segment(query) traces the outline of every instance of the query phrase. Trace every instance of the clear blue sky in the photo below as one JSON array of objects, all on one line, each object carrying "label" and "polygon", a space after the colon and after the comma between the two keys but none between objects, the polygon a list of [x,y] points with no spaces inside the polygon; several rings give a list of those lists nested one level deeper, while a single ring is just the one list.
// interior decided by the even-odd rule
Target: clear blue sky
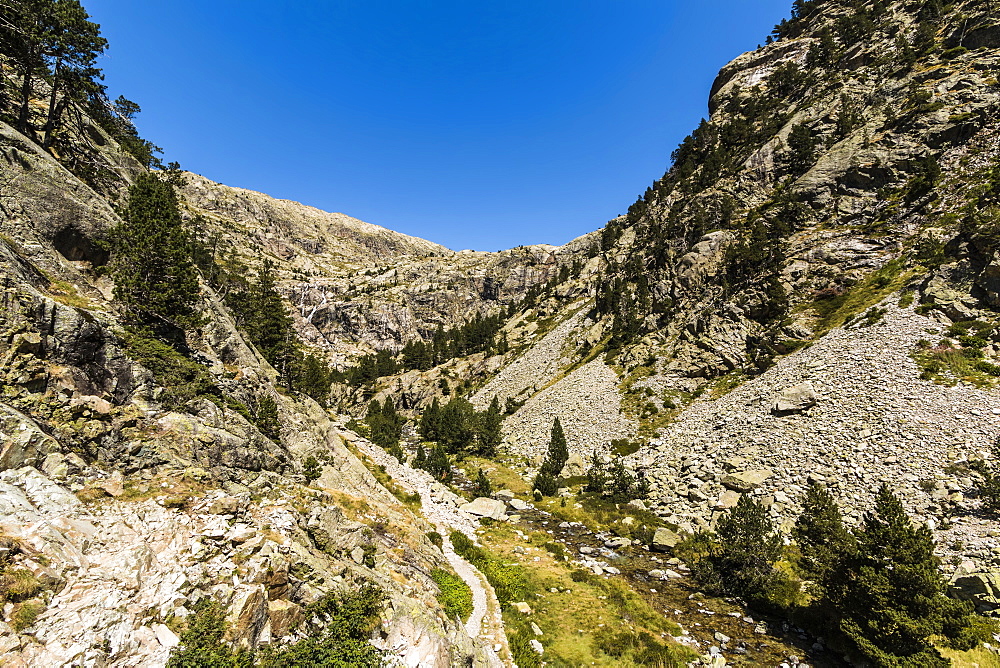
[{"label": "clear blue sky", "polygon": [[622,212],[667,167],[670,153],[706,112],[707,93],[719,68],[741,52],[755,48],[789,9],[791,0],[515,0],[495,2],[468,0],[174,0],[82,0],[111,43],[102,63],[110,95],[124,94],[144,107],[137,124],[144,137],[165,148],[164,158],[214,180],[337,211],[457,249],[495,250],[530,243],[560,244],[598,227]]}]

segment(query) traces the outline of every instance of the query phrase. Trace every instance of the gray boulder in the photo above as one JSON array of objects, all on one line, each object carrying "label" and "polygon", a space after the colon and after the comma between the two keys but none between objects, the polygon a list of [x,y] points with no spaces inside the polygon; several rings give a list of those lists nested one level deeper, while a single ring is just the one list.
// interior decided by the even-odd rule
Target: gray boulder
[{"label": "gray boulder", "polygon": [[658,528],[654,534],[651,546],[653,550],[665,552],[671,551],[680,541],[681,537],[675,532],[665,528]]},{"label": "gray boulder", "polygon": [[787,388],[781,391],[778,396],[772,407],[772,411],[776,414],[783,414],[800,412],[816,404],[817,402],[817,396],[814,388],[810,382],[806,382]]},{"label": "gray boulder", "polygon": [[741,493],[749,492],[758,487],[769,477],[774,474],[769,468],[724,475],[720,481],[724,486],[730,490]]},{"label": "gray boulder", "polygon": [[501,520],[505,517],[506,504],[502,501],[485,497],[479,497],[471,502],[460,506],[460,510],[476,516],[487,517],[497,520]]}]

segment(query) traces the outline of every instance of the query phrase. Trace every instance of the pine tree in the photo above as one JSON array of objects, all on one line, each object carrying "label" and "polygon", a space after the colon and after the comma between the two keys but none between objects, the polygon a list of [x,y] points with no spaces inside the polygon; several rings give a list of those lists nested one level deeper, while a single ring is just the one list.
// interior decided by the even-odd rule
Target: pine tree
[{"label": "pine tree", "polygon": [[856,536],[857,550],[843,561],[830,579],[828,597],[837,615],[841,631],[872,664],[879,667],[912,666],[930,667],[951,665],[937,651],[931,641],[932,636],[941,636],[956,649],[968,649],[976,644],[971,603],[945,597],[946,583],[938,569],[931,530],[924,525],[914,525],[897,498],[884,483],[877,494],[874,511],[867,514]]},{"label": "pine tree", "polygon": [[788,152],[786,157],[789,168],[796,175],[804,173],[814,164],[815,160],[816,147],[818,140],[814,135],[812,130],[804,122],[793,126],[787,138]]},{"label": "pine tree", "polygon": [[419,421],[418,430],[422,438],[426,441],[437,442],[440,437],[440,426],[441,408],[438,398],[434,397],[431,405],[424,410]]},{"label": "pine tree", "polygon": [[310,455],[304,462],[303,467],[303,474],[307,481],[311,482],[319,478],[322,472],[322,467],[318,460],[314,456]]},{"label": "pine tree", "polygon": [[584,490],[587,492],[602,494],[610,482],[608,458],[603,454],[595,453],[591,461],[591,465],[586,474],[588,480]]},{"label": "pine tree", "polygon": [[546,458],[546,462],[549,466],[553,476],[558,476],[561,472],[569,456],[566,439],[559,419],[557,416],[553,422],[547,454]]},{"label": "pine tree", "polygon": [[710,571],[701,575],[716,581],[724,592],[758,602],[770,599],[776,586],[782,579],[773,564],[780,558],[782,542],[763,505],[744,494],[729,514],[721,519],[718,526],[718,550],[706,559]]},{"label": "pine tree", "polygon": [[543,496],[554,496],[558,491],[558,484],[556,478],[552,473],[551,468],[543,464],[536,477],[533,484],[533,489]]},{"label": "pine tree", "polygon": [[273,440],[278,440],[280,433],[280,422],[276,402],[270,394],[265,393],[260,398],[257,403],[255,419],[255,423],[258,428],[264,435]]},{"label": "pine tree", "polygon": [[191,259],[189,241],[180,216],[173,187],[150,174],[140,176],[130,189],[127,205],[122,214],[123,222],[113,232],[113,253],[111,272],[115,282],[114,295],[125,310],[127,319],[134,324],[147,326],[159,331],[196,326],[199,322],[194,313],[199,294],[197,271]]},{"label": "pine tree", "polygon": [[493,492],[492,484],[482,469],[479,469],[475,484],[475,492],[478,497],[490,497]]},{"label": "pine tree", "polygon": [[331,380],[329,368],[313,354],[308,354],[301,358],[296,371],[294,384],[296,389],[309,396],[325,407],[330,391]]},{"label": "pine tree", "polygon": [[853,536],[844,527],[839,507],[826,487],[816,482],[812,482],[807,489],[803,501],[803,509],[794,526],[792,534],[801,553],[801,559],[798,566],[803,575],[825,587],[828,581],[829,574],[833,572],[840,560],[846,557],[854,548]]},{"label": "pine tree", "polygon": [[96,59],[106,48],[107,42],[100,34],[100,26],[88,20],[89,16],[77,0],[56,0],[53,5],[53,28],[45,46],[46,58],[51,64],[50,91],[42,144],[46,149],[51,145],[53,136],[58,129],[61,117],[71,101],[84,102],[90,92],[95,86],[95,79],[101,78],[101,73],[95,66]]},{"label": "pine tree", "polygon": [[490,458],[495,457],[502,438],[501,429],[503,418],[498,399],[495,395],[488,409],[479,415],[478,446],[478,455]]},{"label": "pine tree", "polygon": [[470,402],[462,398],[456,397],[440,408],[439,441],[452,454],[469,449],[476,434],[475,412]]}]

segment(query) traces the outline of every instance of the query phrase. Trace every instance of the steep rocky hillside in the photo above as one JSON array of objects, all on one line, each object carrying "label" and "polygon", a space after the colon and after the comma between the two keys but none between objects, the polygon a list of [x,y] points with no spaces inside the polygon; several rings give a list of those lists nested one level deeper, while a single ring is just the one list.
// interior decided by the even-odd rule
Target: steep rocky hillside
[{"label": "steep rocky hillside", "polygon": [[[677,663],[693,657],[669,636],[703,654],[702,664],[780,662],[799,647],[818,665],[841,665],[820,637],[701,594],[681,553],[668,556],[682,536],[715,529],[741,498],[754,498],[786,535],[810,480],[826,483],[852,526],[860,521],[880,483],[889,483],[915,518],[933,529],[944,568],[984,613],[1000,609],[1000,542],[981,498],[1000,426],[1000,128],[1000,30],[992,3],[804,0],[765,45],[723,67],[711,91],[709,115],[672,156],[673,165],[619,219],[562,247],[528,246],[495,253],[452,250],[351,218],[228,186],[173,168],[151,172],[151,151],[97,89],[56,106],[59,77],[24,74],[6,51],[1,73],[25,92],[21,113],[0,122],[0,626],[0,665],[161,665],[216,604],[231,645],[260,652],[320,637],[334,597],[377,587],[384,599],[363,640],[403,666],[440,666],[557,663]],[[198,289],[189,326],[139,327],[115,280],[130,187],[153,174],[174,193],[191,242],[182,248]],[[500,451],[483,453],[421,442],[412,424],[434,403],[468,398],[469,434],[503,411]],[[558,416],[570,456],[553,494],[531,493]],[[622,495],[609,499],[581,488],[590,462],[611,456]],[[462,470],[420,471],[429,457],[463,456]],[[246,314],[274,295],[268,323],[247,322]],[[52,141],[46,116],[58,108],[68,116]],[[379,415],[398,431],[380,448]],[[372,398],[392,406],[361,419]],[[278,295],[263,282],[272,270]]]},{"label": "steep rocky hillside", "polygon": [[181,192],[202,240],[228,268],[257,268],[265,258],[274,262],[279,273],[280,287],[293,309],[299,334],[309,343],[326,352],[332,361],[343,364],[362,352],[389,350],[396,353],[406,342],[431,335],[438,326],[457,326],[477,315],[494,314],[519,301],[531,287],[550,280],[563,264],[571,263],[587,246],[580,241],[564,247],[525,246],[497,253],[453,250],[336,213],[327,213],[299,203],[277,200],[256,192],[220,185],[193,174],[183,175]]}]

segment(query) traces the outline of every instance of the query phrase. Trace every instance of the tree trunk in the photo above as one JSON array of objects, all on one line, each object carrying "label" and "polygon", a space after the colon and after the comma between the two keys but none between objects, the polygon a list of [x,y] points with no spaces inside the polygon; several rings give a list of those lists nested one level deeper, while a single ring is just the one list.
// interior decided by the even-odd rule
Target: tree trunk
[{"label": "tree trunk", "polygon": [[57,119],[61,112],[61,106],[57,111],[57,100],[61,78],[61,60],[57,60],[54,69],[50,95],[42,145],[43,149],[48,149],[56,127]]},{"label": "tree trunk", "polygon": [[32,89],[32,69],[33,54],[29,51],[26,55],[25,61],[22,65],[22,80],[20,98],[20,107],[17,126],[17,129],[24,134],[30,136],[29,131],[29,106]]}]

